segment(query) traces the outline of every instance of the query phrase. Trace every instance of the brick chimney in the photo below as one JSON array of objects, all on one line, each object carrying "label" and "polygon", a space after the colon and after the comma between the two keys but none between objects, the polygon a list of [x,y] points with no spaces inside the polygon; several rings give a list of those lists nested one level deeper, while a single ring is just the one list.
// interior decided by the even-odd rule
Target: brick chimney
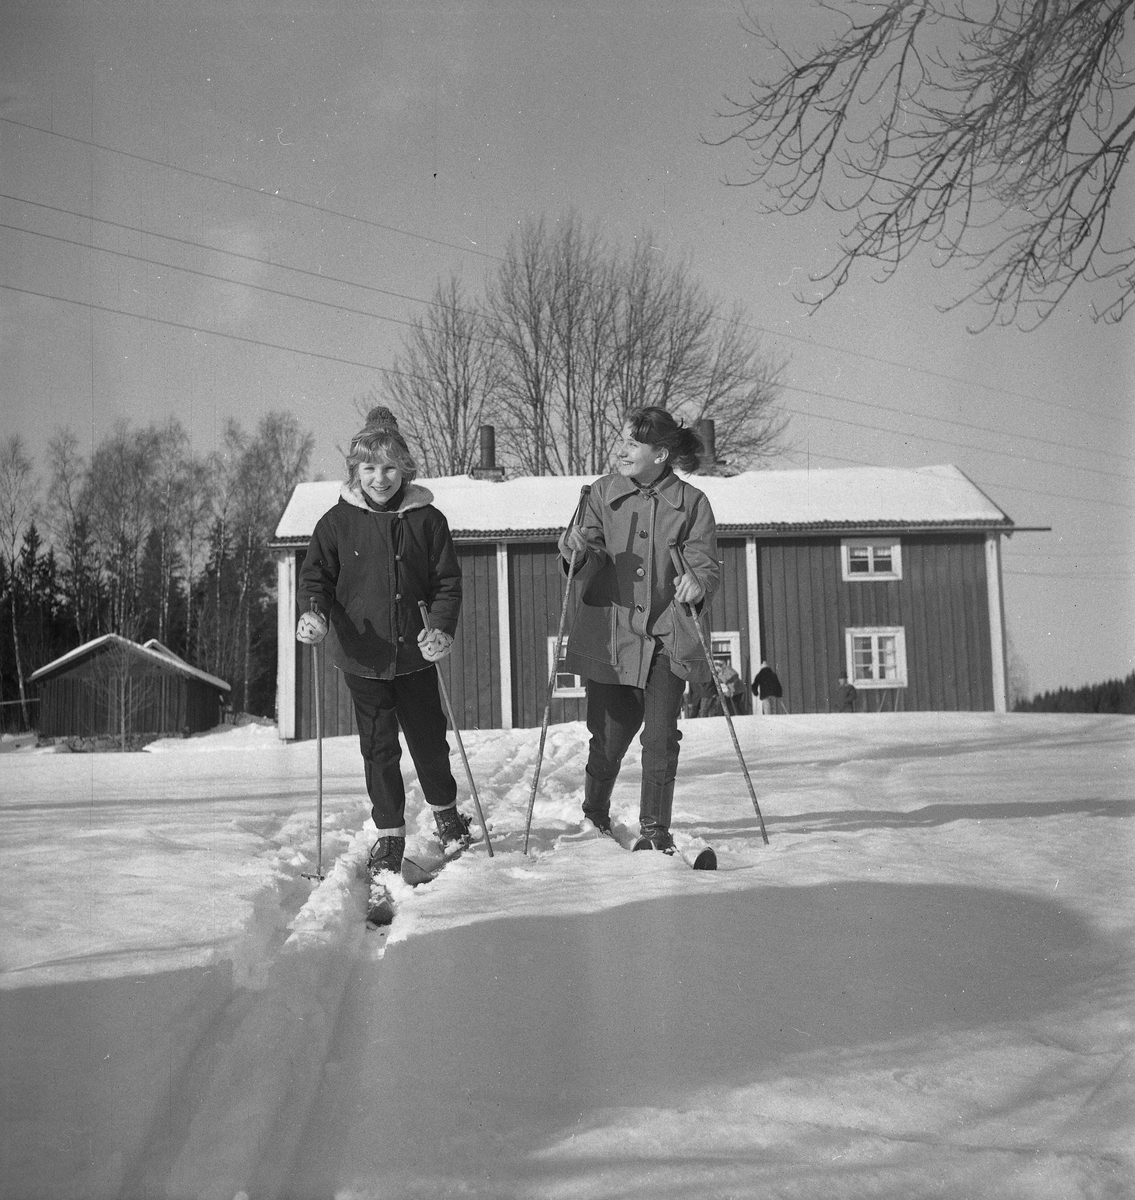
[{"label": "brick chimney", "polygon": [[495,465],[495,428],[491,425],[482,425],[479,430],[480,463],[469,472],[473,479],[485,479],[497,482],[503,481],[505,477],[504,468]]}]

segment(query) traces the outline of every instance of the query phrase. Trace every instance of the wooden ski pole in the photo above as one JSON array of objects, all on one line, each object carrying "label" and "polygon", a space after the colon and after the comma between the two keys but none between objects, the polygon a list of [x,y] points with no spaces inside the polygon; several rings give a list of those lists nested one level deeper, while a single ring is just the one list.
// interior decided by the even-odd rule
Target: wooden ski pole
[{"label": "wooden ski pole", "polygon": [[[556,641],[547,688],[536,763],[527,811],[523,852],[527,855],[535,800],[537,793],[550,715],[550,708],[556,678],[572,581],[577,561],[577,552],[573,548],[570,558]],[[591,490],[591,485],[586,484],[581,487],[579,501],[568,528],[569,533],[578,523],[584,505]]]},{"label": "wooden ski pole", "polygon": [[[305,873],[305,877],[323,880],[322,866],[323,778],[322,743],[323,739],[322,718],[322,695],[324,683],[323,665],[325,661],[319,643],[312,643],[313,665],[315,723],[316,729],[317,825],[317,870],[315,874]],[[312,598],[311,611],[318,612],[316,601]]]},{"label": "wooden ski pole", "polygon": [[[494,852],[483,811],[479,799],[475,783],[467,757],[448,691],[439,670],[437,676],[439,688],[451,723],[479,821],[483,831],[488,855],[493,858]],[[422,616],[424,626],[428,631],[432,628],[429,615],[428,607],[424,601],[419,601],[418,605]]]},{"label": "wooden ski pole", "polygon": [[[769,841],[765,825],[748,769],[741,750],[725,695],[715,669],[711,648],[692,605],[683,602],[681,606],[686,612],[694,626],[709,668],[744,776],[752,803],[759,821],[764,844],[767,845]],[[679,577],[687,573],[688,567],[676,541],[672,539],[669,543],[671,558]]]}]

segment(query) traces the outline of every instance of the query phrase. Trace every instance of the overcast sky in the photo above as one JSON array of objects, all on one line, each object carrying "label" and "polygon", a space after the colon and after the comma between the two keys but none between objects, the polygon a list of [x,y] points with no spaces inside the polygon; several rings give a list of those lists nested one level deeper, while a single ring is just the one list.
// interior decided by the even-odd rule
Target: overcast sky
[{"label": "overcast sky", "polygon": [[[810,468],[954,462],[1022,526],[1052,526],[1052,533],[1018,533],[1005,547],[1006,623],[1033,690],[1102,680],[1135,670],[1132,325],[1100,326],[1090,320],[1090,294],[1076,292],[1038,332],[966,327],[983,319],[983,309],[938,310],[967,286],[958,273],[933,269],[928,256],[875,284],[866,274],[813,315],[794,297],[809,275],[829,264],[839,225],[830,216],[762,217],[753,190],[722,183],[745,164],[737,148],[714,148],[726,94],[744,94],[750,76],[764,69],[764,54],[741,29],[739,4],[314,1],[304,3],[37,0],[0,3],[0,372],[4,433],[20,432],[42,471],[50,432],[69,424],[91,446],[121,417],[140,424],[178,415],[201,453],[216,447],[230,416],[250,427],[272,409],[291,410],[317,437],[315,474],[336,477],[339,450],[358,423],[356,399],[379,384],[401,338],[439,278],[458,271],[472,292],[498,264],[509,236],[527,218],[576,211],[620,247],[649,230],[652,242],[726,302],[741,301],[770,354],[786,358],[784,401],[792,450],[778,465]],[[765,4],[806,45],[812,7]]]}]

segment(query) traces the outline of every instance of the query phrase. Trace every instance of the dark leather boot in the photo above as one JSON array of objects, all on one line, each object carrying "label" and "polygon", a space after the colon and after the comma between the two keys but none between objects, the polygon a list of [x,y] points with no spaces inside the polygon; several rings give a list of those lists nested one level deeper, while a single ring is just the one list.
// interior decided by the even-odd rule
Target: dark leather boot
[{"label": "dark leather boot", "polygon": [[650,839],[657,849],[663,848],[659,841],[666,843],[667,847],[672,847],[673,843],[669,835],[675,781],[671,781],[661,785],[643,782],[640,794],[640,828],[642,836]]},{"label": "dark leather boot", "polygon": [[604,780],[596,779],[585,772],[585,782],[583,808],[583,815],[601,832],[607,833],[611,831],[610,810],[610,800],[616,779]]}]

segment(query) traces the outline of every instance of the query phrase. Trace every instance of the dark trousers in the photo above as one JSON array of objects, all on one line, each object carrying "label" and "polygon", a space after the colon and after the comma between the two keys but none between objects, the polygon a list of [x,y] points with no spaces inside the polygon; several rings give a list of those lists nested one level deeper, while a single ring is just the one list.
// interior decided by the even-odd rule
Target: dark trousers
[{"label": "dark trousers", "polygon": [[438,808],[450,807],[456,803],[456,783],[450,769],[446,718],[440,700],[436,668],[432,667],[386,680],[344,674],[354,703],[365,772],[366,786],[372,805],[372,816],[380,835],[404,835],[405,789],[400,764],[399,726],[404,734],[427,803]]},{"label": "dark trousers", "polygon": [[595,780],[613,782],[635,734],[642,728],[642,778],[640,796],[640,823],[645,827],[668,828],[681,738],[677,723],[686,682],[672,673],[668,657],[660,653],[654,658],[645,688],[586,681],[587,701],[587,726],[591,735],[586,772]]}]

